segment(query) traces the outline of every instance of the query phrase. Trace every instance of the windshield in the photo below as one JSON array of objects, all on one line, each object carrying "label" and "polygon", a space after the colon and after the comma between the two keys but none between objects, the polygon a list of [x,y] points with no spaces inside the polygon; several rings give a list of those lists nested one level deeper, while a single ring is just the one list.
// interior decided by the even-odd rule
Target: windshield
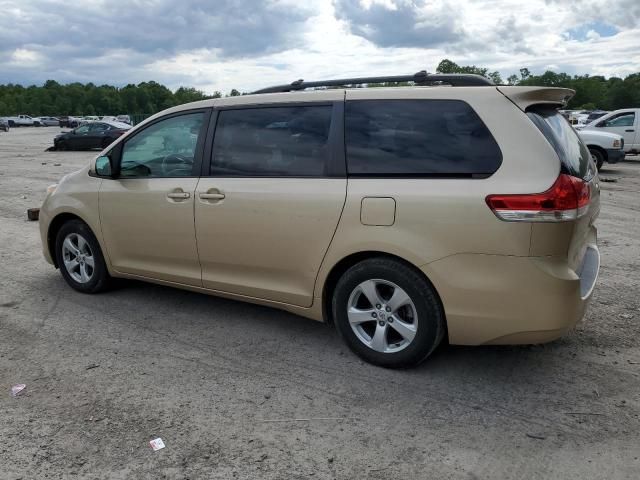
[{"label": "windshield", "polygon": [[556,109],[549,107],[539,107],[527,111],[527,115],[540,130],[554,148],[560,159],[563,171],[573,176],[589,180],[594,173],[590,152],[580,139],[574,129],[569,123]]}]

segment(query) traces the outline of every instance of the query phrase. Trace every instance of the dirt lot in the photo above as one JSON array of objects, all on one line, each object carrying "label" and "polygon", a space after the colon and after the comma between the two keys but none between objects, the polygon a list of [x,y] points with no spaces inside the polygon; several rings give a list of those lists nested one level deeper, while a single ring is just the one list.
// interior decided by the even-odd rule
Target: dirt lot
[{"label": "dirt lot", "polygon": [[[91,159],[93,152],[44,152],[58,127],[0,132],[0,358],[0,478],[141,478],[502,479],[636,479],[640,477],[640,158],[603,170],[603,204],[599,224],[602,259],[601,278],[585,322],[568,337],[546,346],[464,348],[444,347],[419,368],[407,371],[388,371],[365,364],[350,354],[330,327],[279,311],[158,286],[127,281],[113,292],[92,297],[74,292],[42,257],[37,223],[26,221],[26,208],[41,204],[46,186]],[[146,442],[160,436],[167,447],[154,453]],[[22,395],[12,399],[9,389],[20,382],[28,385]]]}]

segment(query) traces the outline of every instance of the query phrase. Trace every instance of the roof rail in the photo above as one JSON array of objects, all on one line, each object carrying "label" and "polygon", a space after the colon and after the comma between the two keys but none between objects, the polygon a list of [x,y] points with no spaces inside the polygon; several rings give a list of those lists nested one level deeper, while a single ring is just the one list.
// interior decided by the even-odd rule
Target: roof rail
[{"label": "roof rail", "polygon": [[323,87],[337,87],[349,85],[394,82],[412,82],[423,85],[433,85],[442,84],[454,86],[494,86],[493,82],[485,77],[474,74],[429,74],[424,70],[411,75],[368,77],[341,79],[336,79],[320,81],[306,82],[300,79],[288,84],[269,87],[252,92],[251,94],[274,93],[304,90],[308,88]]}]

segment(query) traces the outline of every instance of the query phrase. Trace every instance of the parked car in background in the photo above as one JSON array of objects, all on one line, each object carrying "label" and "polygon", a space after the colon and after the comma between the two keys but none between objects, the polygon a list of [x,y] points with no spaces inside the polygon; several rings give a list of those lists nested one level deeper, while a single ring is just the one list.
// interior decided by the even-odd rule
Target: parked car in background
[{"label": "parked car in background", "polygon": [[624,139],[619,135],[611,133],[592,130],[578,130],[579,136],[587,147],[599,170],[603,167],[604,162],[611,163],[616,163],[624,159],[625,155],[624,148]]},{"label": "parked car in background", "polygon": [[632,153],[636,154],[640,152],[640,108],[632,108],[630,109],[621,109],[611,112],[584,126],[581,130],[594,130],[612,133],[620,135],[624,140],[624,151],[628,154]]},{"label": "parked car in background", "polygon": [[602,110],[595,110],[597,111],[592,111],[588,116],[584,124],[588,124],[601,117],[610,112]]},{"label": "parked car in background", "polygon": [[70,116],[68,118],[68,127],[71,128],[75,128],[81,125],[81,124],[84,120],[80,117]]},{"label": "parked car in background", "polygon": [[102,121],[116,122],[119,121],[116,116],[101,116],[100,119]]},{"label": "parked car in background", "polygon": [[33,118],[28,115],[16,115],[18,116],[9,117],[7,118],[8,122],[11,127],[24,126],[33,126],[34,122]]},{"label": "parked car in background", "polygon": [[34,123],[34,126],[59,126],[60,122],[58,118],[52,117],[42,116],[44,117],[37,117],[33,119]]},{"label": "parked car in background", "polygon": [[0,130],[7,132],[10,130],[10,127],[8,119],[5,117],[0,117]]},{"label": "parked car in background", "polygon": [[131,126],[120,122],[90,122],[82,125],[69,132],[65,132],[54,137],[54,148],[57,150],[84,150],[96,148],[105,148],[131,128]]},{"label": "parked car in background", "polygon": [[534,344],[562,337],[583,317],[597,280],[600,262],[594,225],[600,209],[599,181],[590,153],[573,128],[556,110],[576,92],[564,88],[497,86],[482,76],[419,73],[415,75],[312,82],[312,87],[416,80],[449,86],[305,90],[303,81],[274,87],[249,95],[207,100],[171,108],[145,120],[77,172],[65,176],[57,186],[51,186],[40,211],[39,223],[45,259],[59,268],[68,286],[88,294],[106,289],[111,277],[135,278],[280,308],[334,325],[348,346],[367,361],[388,367],[412,366],[430,355],[446,335],[451,345]]},{"label": "parked car in background", "polygon": [[122,114],[117,116],[117,120],[121,122],[126,123],[130,125],[132,123],[129,115],[126,115]]}]

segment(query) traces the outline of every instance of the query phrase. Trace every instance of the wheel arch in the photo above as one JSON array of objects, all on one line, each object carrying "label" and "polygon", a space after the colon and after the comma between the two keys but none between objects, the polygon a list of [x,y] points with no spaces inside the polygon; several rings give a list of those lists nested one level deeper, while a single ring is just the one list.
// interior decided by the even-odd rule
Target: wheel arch
[{"label": "wheel arch", "polygon": [[[331,305],[331,300],[336,286],[339,279],[349,268],[362,261],[373,258],[388,258],[402,263],[412,269],[422,277],[433,289],[440,305],[441,310],[445,320],[445,328],[446,330],[446,319],[445,310],[439,293],[433,283],[421,269],[411,262],[397,255],[382,251],[370,250],[351,253],[335,263],[325,278],[322,290],[322,314],[326,323],[331,324],[334,322]],[[445,339],[447,337],[445,330]]]},{"label": "wheel arch", "polygon": [[[55,240],[58,232],[63,225],[69,221],[74,220],[78,220],[85,224],[89,228],[100,244],[100,240],[87,221],[86,221],[78,215],[70,212],[63,212],[55,216],[50,223],[47,232],[47,246],[49,254],[55,267],[59,268],[55,251]],[[102,245],[100,245],[101,249]]]},{"label": "wheel arch", "polygon": [[590,150],[596,150],[603,155],[604,160],[607,161],[608,159],[607,153],[605,149],[602,147],[598,145],[587,144],[587,148]]}]

